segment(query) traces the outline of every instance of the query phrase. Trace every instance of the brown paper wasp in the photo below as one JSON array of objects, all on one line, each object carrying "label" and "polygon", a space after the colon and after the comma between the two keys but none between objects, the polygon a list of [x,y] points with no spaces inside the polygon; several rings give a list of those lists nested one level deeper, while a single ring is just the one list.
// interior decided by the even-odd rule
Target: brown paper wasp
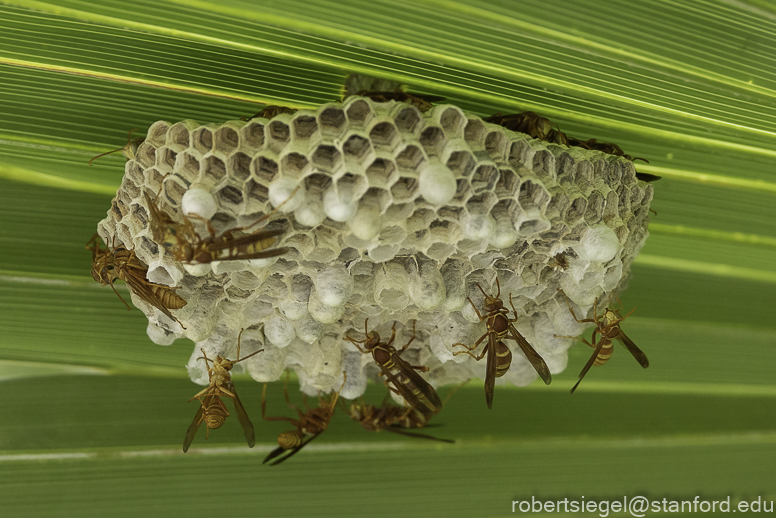
[{"label": "brown paper wasp", "polygon": [[92,158],[88,163],[90,167],[93,161],[98,158],[120,151],[128,161],[134,159],[136,155],[138,147],[145,141],[145,138],[140,137],[133,139],[131,138],[131,134],[139,129],[136,128],[129,131],[127,142],[127,144],[121,148],[116,149],[98,155]]},{"label": "brown paper wasp", "polygon": [[339,390],[334,393],[330,400],[326,401],[323,397],[319,397],[319,407],[311,409],[307,406],[307,397],[304,398],[305,411],[290,403],[288,392],[288,371],[286,378],[286,382],[284,386],[284,393],[286,404],[298,412],[298,419],[283,416],[271,417],[266,417],[266,394],[267,384],[264,385],[262,395],[262,418],[268,421],[288,421],[297,429],[281,433],[278,437],[278,447],[267,455],[262,463],[270,462],[271,467],[280,464],[298,452],[327,429],[333,415],[339,394],[344,387],[347,379],[347,373],[343,371],[343,382]]},{"label": "brown paper wasp", "polygon": [[[276,237],[286,232],[284,228],[269,230],[258,230],[244,236],[234,237],[237,233],[246,231],[268,218],[277,211],[294,196],[301,186],[298,186],[288,198],[270,212],[251,225],[227,230],[218,236],[210,221],[195,214],[183,215],[183,223],[177,223],[166,213],[158,208],[157,201],[159,194],[152,200],[148,194],[144,193],[150,213],[149,224],[155,240],[172,253],[176,260],[185,263],[209,263],[215,261],[242,260],[274,257],[284,254],[291,249],[287,247],[271,248],[276,242]],[[194,229],[194,220],[204,222],[209,235],[203,239]]]},{"label": "brown paper wasp", "polygon": [[533,138],[557,144],[570,145],[567,136],[557,128],[553,128],[553,125],[549,119],[531,111],[527,111],[514,114],[505,115],[498,113],[484,119],[482,121],[500,125],[512,131],[524,133],[529,135]]},{"label": "brown paper wasp", "polygon": [[189,402],[195,399],[199,400],[201,405],[186,433],[183,445],[183,451],[187,452],[202,422],[205,422],[207,428],[206,439],[208,438],[210,429],[220,428],[230,414],[221,398],[227,397],[232,399],[237,416],[249,447],[253,447],[255,443],[255,434],[253,426],[237,394],[231,378],[230,372],[234,365],[263,351],[263,348],[244,357],[240,358],[240,343],[243,329],[238,336],[237,360],[228,360],[219,355],[215,359],[211,359],[202,351],[203,356],[197,359],[205,359],[210,385],[191,398]]},{"label": "brown paper wasp", "polygon": [[[596,309],[599,298],[596,298],[593,306],[594,312],[594,319],[578,319],[566,295],[561,291],[566,299],[567,305],[574,319],[579,323],[595,323],[596,327],[592,333],[591,342],[579,337],[555,335],[562,338],[572,338],[581,341],[595,350],[579,375],[579,380],[571,390],[572,394],[593,365],[602,365],[608,361],[612,354],[613,350],[612,340],[619,340],[640,364],[644,369],[650,365],[647,357],[620,328],[620,322],[632,314],[635,309],[623,317],[619,313],[620,309],[614,310],[606,308],[603,314],[599,316]],[[596,334],[601,334],[600,339],[596,342]]]},{"label": "brown paper wasp", "polygon": [[[470,298],[466,298],[472,306],[480,321],[487,320],[487,332],[480,337],[472,347],[462,343],[454,343],[452,347],[461,346],[467,349],[463,351],[457,351],[454,355],[467,354],[478,361],[488,354],[486,369],[485,388],[486,401],[488,408],[492,408],[492,404],[496,378],[504,375],[511,365],[512,353],[503,341],[511,337],[518,345],[528,360],[546,384],[550,384],[551,380],[550,370],[542,358],[527,341],[516,329],[513,324],[517,319],[517,313],[512,302],[512,297],[510,293],[510,301],[515,317],[511,319],[507,318],[508,312],[500,298],[500,284],[496,278],[498,293],[494,296],[487,295],[480,285],[476,284],[485,297],[484,304],[486,313],[483,317]],[[472,353],[487,336],[488,340],[481,353],[478,357]]]},{"label": "brown paper wasp", "polygon": [[427,439],[454,444],[453,440],[437,438],[429,435],[407,431],[409,429],[426,427],[429,423],[425,415],[411,407],[403,407],[392,404],[386,400],[379,408],[372,405],[367,405],[362,398],[360,402],[352,402],[349,410],[352,419],[359,422],[364,429],[371,432],[378,432],[383,430],[407,436]]},{"label": "brown paper wasp", "polygon": [[[416,107],[420,112],[424,113],[433,108],[433,103],[444,101],[445,97],[421,94],[411,94],[403,91],[400,86],[391,91],[373,91],[361,90],[351,95],[366,97],[373,101],[382,103],[392,101],[408,103]],[[348,95],[343,100],[347,99]]]},{"label": "brown paper wasp", "polygon": [[134,250],[129,250],[120,246],[115,246],[115,236],[113,248],[100,249],[99,236],[96,232],[85,248],[92,251],[92,263],[91,274],[94,280],[104,286],[109,285],[126,306],[130,309],[129,305],[117,292],[114,285],[116,279],[123,280],[135,295],[158,309],[168,317],[182,325],[178,319],[171,314],[170,309],[180,309],[188,303],[174,291],[179,289],[150,282],[147,278],[148,267],[136,256]]},{"label": "brown paper wasp", "polygon": [[282,106],[274,105],[269,105],[262,109],[261,111],[250,117],[240,117],[240,120],[244,121],[248,121],[252,119],[257,118],[271,119],[278,115],[283,114],[292,114],[299,110]]},{"label": "brown paper wasp", "polygon": [[442,407],[442,403],[434,388],[415,371],[428,372],[428,367],[411,365],[401,358],[401,354],[406,350],[415,338],[415,321],[413,321],[413,328],[412,337],[402,348],[398,350],[391,345],[395,339],[396,333],[396,321],[393,325],[391,338],[386,342],[381,342],[379,334],[375,331],[368,332],[368,319],[365,319],[365,339],[360,341],[347,336],[342,338],[353,343],[358,350],[365,354],[372,354],[374,360],[381,369],[381,375],[386,377],[385,384],[390,390],[404,398],[410,406],[417,410],[428,419],[440,411]]}]

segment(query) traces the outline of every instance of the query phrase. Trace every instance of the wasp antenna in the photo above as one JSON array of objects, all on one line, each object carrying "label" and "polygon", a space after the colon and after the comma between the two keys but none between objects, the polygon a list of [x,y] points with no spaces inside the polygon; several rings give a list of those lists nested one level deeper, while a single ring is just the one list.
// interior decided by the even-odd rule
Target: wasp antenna
[{"label": "wasp antenna", "polygon": [[94,165],[91,163],[98,158],[114,153],[118,151],[123,151],[124,147],[116,149],[115,149],[111,151],[100,154],[92,158],[88,163],[89,167],[90,166]]}]

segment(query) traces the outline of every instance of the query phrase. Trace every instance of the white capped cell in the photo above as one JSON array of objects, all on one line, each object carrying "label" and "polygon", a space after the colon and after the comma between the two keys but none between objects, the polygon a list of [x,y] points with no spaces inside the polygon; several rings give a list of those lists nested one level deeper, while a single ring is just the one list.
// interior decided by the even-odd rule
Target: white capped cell
[{"label": "white capped cell", "polygon": [[358,208],[357,201],[353,199],[350,190],[346,188],[339,188],[332,186],[325,194],[323,198],[323,212],[331,219],[338,222],[342,222],[347,221],[354,217]]},{"label": "white capped cell", "polygon": [[334,307],[340,306],[348,300],[352,293],[354,285],[353,280],[348,270],[343,266],[328,266],[317,273],[314,279],[316,293],[320,301],[324,304]]},{"label": "white capped cell", "polygon": [[293,322],[279,314],[275,313],[265,321],[264,333],[265,337],[270,343],[276,347],[281,348],[285,347],[293,341],[296,337],[296,333],[294,327]]},{"label": "white capped cell", "polygon": [[457,187],[456,179],[451,170],[446,166],[435,160],[420,172],[419,181],[420,193],[427,202],[437,205],[442,205],[450,201],[456,193]]},{"label": "white capped cell", "polygon": [[273,207],[282,212],[293,212],[303,204],[306,198],[303,186],[293,179],[289,178],[278,178],[269,185],[269,200]]},{"label": "white capped cell", "polygon": [[322,200],[308,195],[305,198],[303,203],[296,209],[294,214],[296,221],[305,226],[310,227],[316,227],[322,223],[326,217],[326,213],[324,209]]},{"label": "white capped cell", "polygon": [[382,228],[381,216],[378,207],[368,204],[359,208],[353,220],[349,222],[350,229],[356,237],[365,241],[369,241],[379,234]]},{"label": "white capped cell", "polygon": [[313,290],[310,295],[308,305],[308,309],[310,316],[319,322],[325,324],[331,324],[339,321],[344,312],[344,305],[334,306],[326,304],[319,298],[317,291]]},{"label": "white capped cell", "polygon": [[607,262],[613,258],[620,249],[620,244],[615,231],[604,224],[600,224],[595,227],[588,228],[584,230],[580,238],[579,245],[574,248],[579,257],[590,261]]},{"label": "white capped cell", "polygon": [[181,201],[181,208],[186,217],[193,214],[205,219],[211,219],[218,209],[218,206],[214,197],[209,191],[202,188],[190,188],[184,194]]}]

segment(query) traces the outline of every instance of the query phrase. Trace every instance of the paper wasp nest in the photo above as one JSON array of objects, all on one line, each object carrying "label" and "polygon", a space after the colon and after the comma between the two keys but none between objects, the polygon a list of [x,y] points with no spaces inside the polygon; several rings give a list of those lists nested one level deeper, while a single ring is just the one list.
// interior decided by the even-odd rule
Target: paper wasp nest
[{"label": "paper wasp nest", "polygon": [[[266,119],[203,125],[188,120],[172,124],[161,121],[152,125],[134,160],[127,161],[125,178],[99,231],[108,244],[114,236],[149,266],[148,279],[174,287],[189,304],[174,313],[186,330],[135,296],[134,303],[149,315],[148,335],[155,343],[166,344],[183,335],[197,343],[187,367],[194,382],[208,382],[200,351],[235,358],[238,332],[243,328],[242,355],[262,347],[266,350],[243,363],[252,377],[261,382],[278,379],[287,366],[298,372],[303,390],[310,394],[339,388],[343,369],[349,373],[342,397],[356,397],[379,371],[371,356],[359,353],[343,336],[364,339],[364,319],[387,341],[393,321],[398,321],[396,347],[408,342],[412,319],[417,320],[417,337],[402,358],[431,369],[425,376],[435,387],[484,376],[485,361],[476,362],[467,355],[453,356],[453,342],[472,344],[486,331],[467,301],[469,295],[481,311],[483,296],[474,284],[495,295],[497,276],[506,307],[511,292],[519,319],[515,324],[555,373],[564,370],[570,341],[552,335],[577,335],[583,328],[572,319],[558,287],[585,313],[597,297],[623,286],[632,262],[645,241],[652,187],[636,179],[633,163],[621,157],[543,142],[483,121],[451,105],[439,105],[423,114],[407,103],[376,103],[359,96],[345,101]],[[152,239],[145,193],[175,221],[183,222],[183,211],[209,218],[217,233],[251,224],[287,199],[298,185],[296,195],[257,228],[287,228],[277,244],[292,250],[273,259],[182,265]],[[510,371],[501,379],[517,385],[529,384],[537,374],[510,339],[514,357]],[[197,232],[209,235],[202,224]]]}]

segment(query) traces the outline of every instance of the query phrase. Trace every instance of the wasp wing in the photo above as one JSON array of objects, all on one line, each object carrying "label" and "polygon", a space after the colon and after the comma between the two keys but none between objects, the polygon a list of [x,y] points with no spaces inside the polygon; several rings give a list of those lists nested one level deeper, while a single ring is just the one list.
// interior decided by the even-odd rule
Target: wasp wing
[{"label": "wasp wing", "polygon": [[253,425],[246,412],[238,396],[233,383],[230,381],[227,385],[227,389],[234,395],[233,402],[238,419],[244,433],[248,445],[252,448],[255,444],[255,433]]},{"label": "wasp wing", "polygon": [[394,354],[393,358],[398,375],[386,369],[382,369],[386,377],[394,386],[409,404],[428,417],[432,416],[440,411],[442,407],[442,402],[434,388],[405,361],[398,354]]},{"label": "wasp wing", "polygon": [[517,330],[513,325],[509,325],[509,329],[513,339],[515,340],[526,357],[542,379],[548,386],[551,382],[552,378],[551,373],[546,363],[543,359],[528,342]]},{"label": "wasp wing", "polygon": [[197,258],[196,262],[203,263],[214,261],[232,261],[242,259],[262,259],[268,257],[275,257],[286,253],[291,249],[286,247],[267,250],[277,242],[274,238],[286,232],[285,228],[271,230],[261,230],[245,236],[234,238],[222,235],[208,243],[207,250],[213,255],[203,261],[203,257]]},{"label": "wasp wing", "polygon": [[[153,291],[150,287],[150,283],[145,276],[146,269],[141,270],[137,268],[125,268],[123,278],[134,294],[140,298],[158,309],[168,317],[182,326],[181,322],[175,317],[171,313],[169,309],[165,307],[162,301]],[[156,285],[169,290],[171,288],[161,285]]]},{"label": "wasp wing", "polygon": [[639,349],[625,334],[620,330],[617,339],[623,343],[623,344],[639,363],[643,368],[647,368],[649,366],[649,362],[647,357],[644,352]]},{"label": "wasp wing", "polygon": [[[574,386],[571,390],[572,395],[576,389],[595,362],[599,354],[603,347],[609,341],[602,335],[600,339],[596,345],[594,351],[592,355],[584,367],[579,376],[579,380]],[[594,331],[592,340],[595,340],[596,331],[595,333]]]},{"label": "wasp wing", "polygon": [[322,433],[323,429],[307,438],[297,447],[286,450],[281,447],[280,446],[268,454],[262,463],[266,463],[272,459],[274,462],[270,462],[270,466],[278,465],[294,455]]},{"label": "wasp wing", "polygon": [[456,442],[453,440],[445,439],[434,437],[430,435],[413,432],[410,432],[402,428],[395,426],[390,426],[385,428],[385,430],[395,433],[407,436],[412,437],[427,439],[442,442],[454,444]]},{"label": "wasp wing", "polygon": [[[187,452],[197,432],[199,427],[203,420],[204,410],[206,402],[200,400],[201,404],[192,422],[188,428],[184,439],[183,448],[183,453]],[[208,400],[208,398],[214,396],[209,396],[204,399]]]},{"label": "wasp wing", "polygon": [[639,172],[637,170],[636,175],[637,179],[648,183],[651,182],[659,180],[663,177],[656,175],[654,175],[649,173],[645,173]]},{"label": "wasp wing", "polygon": [[497,337],[495,333],[489,333],[488,336],[486,370],[484,385],[487,406],[491,410],[494,394],[495,386],[495,382],[498,365],[496,350],[496,343]]}]

